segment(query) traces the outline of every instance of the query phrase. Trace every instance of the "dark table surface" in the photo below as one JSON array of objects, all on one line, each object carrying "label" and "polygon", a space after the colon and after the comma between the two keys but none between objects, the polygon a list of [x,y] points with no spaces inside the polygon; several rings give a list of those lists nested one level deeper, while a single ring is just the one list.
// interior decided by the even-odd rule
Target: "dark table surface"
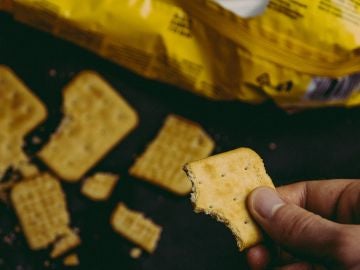
[{"label": "dark table surface", "polygon": [[[70,184],[62,182],[66,193],[73,226],[79,228],[83,244],[76,250],[81,262],[78,269],[128,269],[160,270],[193,269],[200,270],[223,269],[246,269],[244,254],[239,253],[230,231],[222,224],[205,215],[193,213],[189,197],[177,197],[142,181],[130,177],[127,172],[136,155],[140,154],[146,145],[155,135],[167,114],[174,113],[200,123],[216,141],[216,153],[244,146],[252,148],[263,157],[267,170],[277,186],[301,180],[336,178],[358,178],[360,171],[360,109],[329,108],[307,111],[289,115],[270,102],[256,106],[236,102],[214,102],[174,87],[144,79],[77,46],[16,22],[9,16],[0,13],[0,64],[9,65],[47,105],[49,113],[47,121],[28,136],[26,150],[31,157],[41,146],[31,145],[31,136],[36,135],[42,138],[43,144],[61,121],[61,90],[80,70],[89,69],[99,72],[136,108],[140,117],[139,127],[114,149],[95,167],[88,174],[98,171],[114,172],[122,176],[110,200],[100,203],[93,203],[80,194],[80,183]],[[115,233],[109,225],[109,217],[116,204],[121,201],[125,202],[130,208],[144,212],[157,223],[163,226],[163,232],[157,251],[152,255],[143,254],[138,260],[130,259],[129,252],[133,245]],[[11,205],[0,203],[0,269],[43,269],[46,259],[51,263],[48,269],[64,269],[61,260],[48,260],[48,250],[35,252],[29,250],[21,232],[13,231],[18,222]],[[57,74],[50,76],[50,70],[55,70]],[[45,171],[45,166],[35,160]]]}]

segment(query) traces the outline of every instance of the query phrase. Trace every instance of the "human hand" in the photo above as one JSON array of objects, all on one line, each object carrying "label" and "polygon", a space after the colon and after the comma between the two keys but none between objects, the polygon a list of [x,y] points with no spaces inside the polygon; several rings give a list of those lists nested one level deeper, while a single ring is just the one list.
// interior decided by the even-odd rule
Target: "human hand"
[{"label": "human hand", "polygon": [[276,267],[283,270],[328,269],[360,269],[360,180],[327,180],[325,181],[318,181],[302,182],[277,188],[277,192],[270,188],[262,187],[255,189],[250,195],[247,202],[248,209],[255,220],[271,239],[270,244],[258,245],[249,249],[247,253],[247,257],[250,268],[254,270]]}]

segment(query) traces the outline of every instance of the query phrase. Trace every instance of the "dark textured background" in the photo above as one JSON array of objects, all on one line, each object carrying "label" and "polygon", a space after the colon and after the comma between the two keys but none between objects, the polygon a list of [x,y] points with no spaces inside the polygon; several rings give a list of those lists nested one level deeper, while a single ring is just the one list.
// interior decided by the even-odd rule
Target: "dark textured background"
[{"label": "dark textured background", "polygon": [[[188,197],[179,198],[147,183],[128,177],[127,170],[136,156],[141,153],[148,142],[153,138],[168,113],[175,113],[200,123],[216,141],[216,153],[243,146],[251,147],[263,157],[269,174],[277,185],[308,179],[345,178],[359,178],[360,166],[360,109],[334,108],[308,111],[289,115],[270,102],[256,107],[238,102],[213,102],[174,87],[143,79],[128,71],[74,45],[15,22],[8,15],[0,14],[0,64],[9,65],[47,105],[49,112],[48,120],[33,132],[45,141],[58,125],[61,118],[61,89],[78,72],[85,69],[95,70],[104,76],[138,111],[140,118],[139,127],[101,161],[90,173],[101,170],[120,174],[121,178],[110,200],[103,203],[95,203],[88,200],[79,193],[80,183],[72,184],[62,183],[65,189],[74,226],[79,228],[83,244],[77,249],[81,263],[78,269],[127,269],[161,270],[192,269],[200,270],[223,269],[245,269],[244,255],[239,253],[229,230],[223,225],[204,215],[194,214]],[[134,246],[112,231],[109,224],[109,218],[112,210],[119,201],[123,201],[131,208],[143,211],[164,229],[158,249],[152,256],[144,254],[138,261],[129,258],[129,250]],[[11,206],[0,203],[0,269],[42,269],[49,251],[32,252],[28,250],[25,240],[21,233],[14,232],[14,227],[18,223]],[[30,145],[32,133],[28,138],[27,152],[32,155],[41,147]],[[50,269],[64,269],[60,260],[51,262]],[[270,150],[269,143],[277,144],[276,150]],[[56,70],[56,76],[48,76],[51,69]]]}]

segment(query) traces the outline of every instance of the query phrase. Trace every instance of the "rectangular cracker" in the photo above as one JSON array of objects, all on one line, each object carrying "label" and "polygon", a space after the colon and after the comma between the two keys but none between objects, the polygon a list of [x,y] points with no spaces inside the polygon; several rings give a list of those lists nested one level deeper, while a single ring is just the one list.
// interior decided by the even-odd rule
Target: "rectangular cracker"
[{"label": "rectangular cracker", "polygon": [[45,106],[31,91],[14,73],[12,70],[5,66],[0,65],[0,179],[9,167],[16,169],[19,167],[20,163],[25,163],[28,159],[22,149],[25,135],[33,129],[45,119],[47,114]]},{"label": "rectangular cracker", "polygon": [[260,230],[251,217],[246,207],[246,199],[252,190],[260,186],[266,186],[274,188],[271,178],[267,174],[262,160],[253,150],[246,148],[240,148],[221,154],[215,155],[205,159],[187,164],[184,168],[193,185],[193,192],[191,195],[191,199],[194,204],[196,212],[204,212],[213,216],[219,221],[223,222],[230,228],[236,239],[238,246],[241,251],[258,243],[263,239]]},{"label": "rectangular cracker", "polygon": [[125,238],[146,250],[147,252],[152,253],[154,252],[157,246],[160,236],[162,229],[159,225],[157,225],[149,219],[145,218],[143,214],[139,212],[133,211],[127,208],[124,203],[119,203],[112,215],[111,222],[113,229]]},{"label": "rectangular cracker", "polygon": [[44,173],[33,178],[26,179],[15,185],[11,191],[11,200],[21,224],[24,233],[31,249],[35,250],[45,248],[57,239],[67,233],[70,220],[66,205],[65,196],[58,180],[48,174]]},{"label": "rectangular cracker", "polygon": [[149,145],[145,151],[135,162],[129,171],[131,175],[147,181],[153,184],[158,185],[166,189],[179,195],[183,195],[188,194],[191,190],[191,184],[182,170],[183,165],[188,162],[204,158],[208,156],[212,151],[214,147],[214,142],[198,124],[178,116],[173,115],[169,115],[166,119],[164,124],[157,136]]},{"label": "rectangular cracker", "polygon": [[85,71],[80,74],[64,89],[63,94],[64,104],[63,106],[64,118],[60,126],[47,144],[37,155],[60,177],[65,180],[74,181],[78,180],[137,125],[138,121],[137,115],[133,108],[106,82],[96,73],[89,71]]},{"label": "rectangular cracker", "polygon": [[96,174],[86,179],[81,188],[81,193],[90,199],[97,201],[102,201],[108,199],[112,192],[117,182],[118,182],[119,176],[114,174],[106,173],[96,173]]}]

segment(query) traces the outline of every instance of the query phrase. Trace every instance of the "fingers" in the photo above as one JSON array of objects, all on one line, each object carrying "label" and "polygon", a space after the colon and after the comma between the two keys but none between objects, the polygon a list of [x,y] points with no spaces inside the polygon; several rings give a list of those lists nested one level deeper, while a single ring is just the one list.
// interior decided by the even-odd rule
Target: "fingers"
[{"label": "fingers", "polygon": [[341,223],[354,224],[360,224],[360,181],[356,181],[346,186],[341,194],[339,198],[337,209],[337,221]]},{"label": "fingers", "polygon": [[247,259],[249,266],[252,270],[260,270],[267,269],[270,262],[270,255],[268,250],[263,245],[260,245],[253,247],[248,250],[246,256],[247,254]]},{"label": "fingers", "polygon": [[261,187],[252,192],[248,200],[248,208],[254,218],[274,241],[293,252],[302,256],[316,260],[332,260],[335,253],[334,249],[338,244],[338,239],[339,225],[328,220],[324,219],[293,204],[286,204],[273,189]]},{"label": "fingers", "polygon": [[[337,206],[341,197],[346,198],[343,193],[345,190],[349,190],[349,187],[358,186],[360,191],[360,180],[324,180],[322,181],[315,181],[301,182],[277,188],[277,190],[284,201],[297,205],[321,216],[330,219],[334,218],[338,215]],[[348,207],[348,204],[345,199],[344,204],[344,208]],[[354,190],[353,194],[357,193]],[[356,201],[356,198],[352,199]],[[359,208],[357,203],[357,209]],[[344,219],[349,216],[345,216]]]}]

